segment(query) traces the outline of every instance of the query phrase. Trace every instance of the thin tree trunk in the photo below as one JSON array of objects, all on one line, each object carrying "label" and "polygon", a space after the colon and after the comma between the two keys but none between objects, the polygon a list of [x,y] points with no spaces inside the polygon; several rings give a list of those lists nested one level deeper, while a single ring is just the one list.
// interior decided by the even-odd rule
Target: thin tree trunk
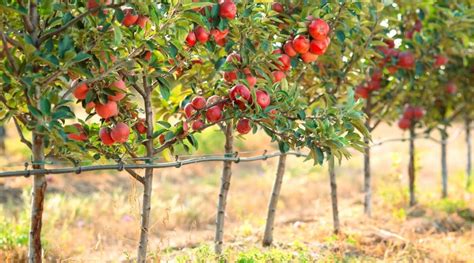
[{"label": "thin tree trunk", "polygon": [[446,198],[448,194],[447,191],[448,184],[447,179],[448,179],[447,160],[447,140],[446,127],[441,133],[441,157],[442,185],[442,198]]},{"label": "thin tree trunk", "polygon": [[[140,240],[138,250],[137,262],[141,263],[146,261],[148,239],[150,220],[151,205],[151,201],[153,178],[153,168],[146,168],[145,171],[144,185],[143,200],[141,220],[141,225]],[[145,92],[144,101],[146,114],[147,134],[146,148],[148,160],[146,161],[151,163],[152,161],[154,149],[153,144],[153,111],[151,101],[151,95],[152,89],[146,84],[146,78],[143,79]]]},{"label": "thin tree trunk", "polygon": [[[28,262],[42,262],[42,246],[41,241],[42,219],[45,195],[47,184],[46,179],[44,175],[35,175],[33,179],[32,199],[30,219],[31,217],[29,236],[29,247]],[[43,136],[33,132],[32,145],[33,163],[33,169],[44,169],[44,143]]]},{"label": "thin tree trunk", "polygon": [[414,125],[411,125],[410,129],[409,146],[409,165],[408,169],[409,181],[409,205],[413,207],[416,203],[415,194],[415,146],[414,142],[415,138],[415,129]]},{"label": "thin tree trunk", "polygon": [[[223,236],[224,226],[225,212],[228,192],[230,187],[230,182],[232,174],[232,161],[224,161],[219,198],[218,205],[218,209],[216,221],[215,244],[215,254],[222,254]],[[226,155],[233,155],[233,124],[229,121],[226,125],[225,135],[226,139],[225,146],[225,151]]]},{"label": "thin tree trunk", "polygon": [[465,128],[466,138],[467,156],[466,175],[466,187],[469,188],[471,184],[472,166],[472,148],[471,131],[470,124],[471,126],[471,121],[469,117],[465,117]]},{"label": "thin tree trunk", "polygon": [[[367,216],[371,217],[371,197],[372,193],[371,184],[371,178],[370,155],[370,148],[369,144],[370,142],[369,138],[365,137],[364,140],[367,145],[364,152],[364,212]],[[371,130],[370,124],[371,120],[371,112],[372,108],[371,99],[370,95],[367,99],[365,110],[367,117],[365,124],[370,133]]]},{"label": "thin tree trunk", "polygon": [[269,203],[266,224],[263,241],[263,246],[271,246],[273,239],[273,234],[275,215],[282,184],[283,178],[285,171],[285,167],[287,155],[284,154],[279,157],[279,161],[276,176],[273,187],[271,198]]},{"label": "thin tree trunk", "polygon": [[331,197],[332,208],[334,233],[337,234],[340,232],[339,214],[338,212],[337,191],[337,186],[335,170],[334,156],[331,156],[329,160],[328,167],[329,175],[330,179]]}]

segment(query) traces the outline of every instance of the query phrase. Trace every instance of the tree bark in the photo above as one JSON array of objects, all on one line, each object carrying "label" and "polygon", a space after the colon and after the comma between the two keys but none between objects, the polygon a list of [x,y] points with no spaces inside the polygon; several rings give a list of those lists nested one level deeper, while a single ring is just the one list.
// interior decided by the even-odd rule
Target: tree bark
[{"label": "tree bark", "polygon": [[[224,226],[225,212],[228,192],[230,187],[230,182],[232,174],[232,161],[224,161],[221,183],[220,191],[219,195],[218,208],[216,221],[215,244],[215,254],[222,254],[223,236]],[[229,121],[226,125],[225,135],[226,139],[225,146],[225,152],[227,156],[231,156],[233,153],[233,124]]]},{"label": "tree bark", "polygon": [[[144,184],[143,201],[141,219],[141,228],[139,245],[138,249],[137,262],[141,263],[146,262],[149,227],[150,223],[151,201],[153,178],[153,168],[146,168],[145,173]],[[146,84],[146,78],[144,78],[144,88],[145,92],[144,101],[147,129],[146,137],[147,136],[146,146],[147,156],[148,157],[147,162],[152,163],[153,153],[154,155],[153,138],[153,110],[151,100],[151,95],[152,89]]]},{"label": "tree bark", "polygon": [[409,164],[408,168],[409,182],[409,205],[413,207],[416,203],[415,194],[415,146],[414,142],[415,138],[415,129],[414,125],[411,125],[409,130],[410,134],[409,141]]},{"label": "tree bark", "polygon": [[[369,144],[370,142],[369,138],[365,137],[364,140],[367,145],[364,151],[364,212],[367,216],[371,217],[371,197],[372,193],[371,184],[371,178],[370,155],[370,148]],[[367,117],[365,124],[370,133],[371,127],[370,125],[372,112],[371,114],[372,107],[371,98],[370,95],[367,99],[365,110]]]},{"label": "tree bark", "polygon": [[340,231],[339,215],[338,211],[337,192],[337,186],[335,170],[334,156],[331,156],[329,160],[328,167],[329,175],[330,179],[331,197],[332,208],[333,222],[333,232],[337,235]]},{"label": "tree bark", "polygon": [[469,188],[471,184],[472,166],[472,144],[471,133],[471,129],[470,124],[471,126],[471,121],[469,117],[465,117],[465,130],[466,136],[465,141],[466,139],[467,155],[466,174],[466,187]]},{"label": "tree bark", "polygon": [[[29,247],[28,262],[42,262],[42,246],[41,241],[42,219],[45,195],[47,184],[45,175],[35,175],[33,179],[32,199],[30,219],[31,217],[29,236]],[[43,136],[33,131],[32,145],[33,163],[33,169],[44,169],[44,141]]]},{"label": "tree bark", "polygon": [[447,198],[448,193],[447,186],[448,188],[448,184],[447,180],[448,178],[447,161],[447,140],[446,127],[441,133],[441,165],[442,185],[442,192],[441,194],[442,198]]},{"label": "tree bark", "polygon": [[285,167],[287,155],[284,154],[279,157],[279,161],[276,176],[273,187],[271,198],[268,206],[268,210],[266,223],[263,241],[263,246],[271,246],[273,239],[273,234],[275,215],[282,184],[283,178],[285,171]]}]

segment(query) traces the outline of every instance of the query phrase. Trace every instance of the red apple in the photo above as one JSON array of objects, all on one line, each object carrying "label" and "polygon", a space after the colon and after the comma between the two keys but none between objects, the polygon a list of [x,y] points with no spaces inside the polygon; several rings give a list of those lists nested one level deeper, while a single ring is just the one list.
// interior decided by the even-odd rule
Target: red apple
[{"label": "red apple", "polygon": [[457,87],[455,83],[451,82],[449,82],[446,86],[445,88],[446,92],[446,93],[451,94],[451,95],[456,93],[457,89]]},{"label": "red apple", "polygon": [[96,105],[92,100],[91,102],[87,103],[85,107],[86,112],[89,113],[93,110],[91,109],[94,109]]},{"label": "red apple", "polygon": [[218,122],[222,117],[222,111],[220,107],[218,106],[213,106],[209,108],[208,108],[206,112],[206,118],[208,122],[213,123]]},{"label": "red apple", "polygon": [[250,132],[251,130],[250,121],[247,119],[240,119],[237,124],[236,127],[237,131],[241,134],[246,134]]},{"label": "red apple", "polygon": [[274,83],[279,82],[284,78],[286,77],[284,72],[280,71],[274,71],[272,72],[273,78]]},{"label": "red apple", "polygon": [[379,69],[375,69],[372,73],[371,80],[376,81],[381,81],[383,76],[383,72]]},{"label": "red apple", "polygon": [[196,38],[200,43],[205,44],[209,39],[209,32],[204,28],[200,26],[198,26],[194,31]]},{"label": "red apple", "polygon": [[319,39],[315,39],[310,42],[310,52],[315,53],[313,54],[321,55],[325,53],[330,43],[330,38],[328,37],[325,38],[320,40]]},{"label": "red apple", "polygon": [[[112,3],[112,0],[88,0],[87,5],[87,7],[90,11],[90,9],[94,9],[101,6],[106,5],[108,5]],[[91,14],[96,15],[99,13],[96,11]],[[105,10],[104,9],[104,14],[108,13]]]},{"label": "red apple", "polygon": [[99,137],[104,145],[111,145],[115,143],[114,138],[113,140],[110,134],[110,130],[108,128],[104,127],[99,130]]},{"label": "red apple", "polygon": [[440,67],[447,64],[448,62],[448,57],[443,55],[436,55],[435,58],[436,59],[435,62],[435,67]]},{"label": "red apple", "polygon": [[317,60],[319,56],[318,55],[311,52],[307,52],[307,53],[301,55],[301,60],[302,58],[303,62],[307,63],[311,63],[316,61]]},{"label": "red apple", "polygon": [[138,15],[133,13],[133,10],[131,9],[128,9],[124,10],[124,17],[122,21],[122,24],[127,27],[129,27],[133,25],[137,22],[138,18]]},{"label": "red apple", "polygon": [[420,32],[422,28],[422,22],[418,19],[417,19],[414,25],[414,30],[418,32]]},{"label": "red apple", "polygon": [[238,74],[237,70],[232,70],[234,71],[230,71],[224,72],[224,78],[228,83],[232,83],[238,78]]},{"label": "red apple", "polygon": [[127,142],[128,139],[130,134],[130,129],[128,125],[122,122],[118,123],[117,123],[114,128],[111,129],[110,135],[113,140],[118,143],[123,143]]},{"label": "red apple", "polygon": [[405,32],[405,37],[408,39],[412,39],[415,31],[412,29]]},{"label": "red apple", "polygon": [[145,124],[145,119],[139,119],[139,120],[135,125],[136,130],[141,134],[143,134],[147,133],[147,128]]},{"label": "red apple", "polygon": [[405,52],[401,52],[398,56],[398,64],[397,64],[400,68],[407,69],[413,69],[413,68],[415,64],[415,58],[412,52],[408,51],[403,51]]},{"label": "red apple", "polygon": [[241,58],[240,54],[234,52],[232,53],[231,54],[227,56],[226,61],[228,63],[239,64],[241,62]]},{"label": "red apple", "polygon": [[76,99],[81,100],[85,99],[89,90],[89,89],[86,83],[81,83],[83,84],[79,84],[74,91],[73,94]]},{"label": "red apple", "polygon": [[77,131],[73,133],[69,133],[67,136],[69,139],[77,141],[87,141],[88,137],[86,134],[84,129],[81,124],[77,123],[73,124],[73,125],[77,130]]},{"label": "red apple", "polygon": [[205,123],[201,120],[195,120],[192,124],[192,129],[196,131],[198,131],[202,130],[205,125]]},{"label": "red apple", "polygon": [[266,91],[261,90],[257,90],[256,93],[256,98],[257,102],[262,109],[264,109],[269,106],[271,101],[270,97]]},{"label": "red apple", "polygon": [[96,104],[95,109],[97,114],[101,117],[105,119],[119,115],[118,114],[118,107],[116,102],[114,101],[108,101],[108,102],[104,104],[98,103]]},{"label": "red apple", "polygon": [[140,15],[137,20],[136,23],[137,25],[143,29],[145,29],[146,25],[149,20],[150,19],[146,16],[144,16]]},{"label": "red apple", "polygon": [[387,44],[388,48],[393,49],[395,46],[394,40],[392,39],[386,39],[383,41]]},{"label": "red apple", "polygon": [[378,80],[370,80],[367,84],[367,89],[370,91],[374,91],[380,89],[381,85],[380,87],[380,81]]},{"label": "red apple", "polygon": [[219,16],[223,18],[232,19],[234,19],[236,15],[237,9],[235,3],[231,0],[224,0],[223,2],[219,4]]},{"label": "red apple", "polygon": [[[218,102],[223,100],[220,96],[216,95],[213,95],[207,99],[207,106],[209,107],[211,105],[216,106],[218,106],[222,111],[224,108],[225,104],[224,102],[220,102],[219,104]],[[216,105],[216,103],[218,103],[218,104]]]},{"label": "red apple", "polygon": [[242,99],[247,101],[251,98],[251,94],[249,89],[245,86],[241,84],[236,84],[229,92],[229,96],[233,101],[242,100]]},{"label": "red apple", "polygon": [[308,39],[303,35],[299,35],[292,41],[293,47],[295,51],[301,54],[304,54],[308,52],[310,47],[310,40]]},{"label": "red apple", "polygon": [[293,41],[288,41],[284,44],[283,49],[284,51],[288,56],[293,57],[298,55],[298,54],[294,48],[292,42]]},{"label": "red apple", "polygon": [[415,114],[414,115],[415,110],[414,107],[410,106],[406,107],[403,114],[403,118],[408,119],[410,120],[414,118]]},{"label": "red apple", "polygon": [[366,99],[370,96],[370,92],[366,87],[360,86],[355,89],[355,94],[357,98],[361,98]]},{"label": "red apple", "polygon": [[150,61],[152,56],[152,52],[148,51],[146,51],[144,55],[144,59],[149,62]]},{"label": "red apple", "polygon": [[284,7],[281,3],[275,2],[272,5],[272,10],[276,11],[274,12],[283,13],[284,11]]},{"label": "red apple", "polygon": [[257,82],[257,78],[255,76],[248,74],[247,76],[246,74],[246,79],[249,85],[249,87],[253,87],[255,86]]},{"label": "red apple", "polygon": [[278,59],[279,63],[278,68],[282,71],[288,71],[291,67],[291,58],[287,55],[282,53]]},{"label": "red apple", "polygon": [[394,66],[391,66],[387,67],[388,72],[393,75],[394,74],[398,71],[398,67]]},{"label": "red apple", "polygon": [[221,31],[217,29],[211,29],[210,33],[216,42],[225,39],[225,38],[229,32],[229,29],[226,29]]},{"label": "red apple", "polygon": [[423,108],[419,107],[413,107],[413,117],[415,120],[419,120],[424,116],[424,112]]},{"label": "red apple", "polygon": [[206,99],[204,97],[200,96],[196,96],[191,102],[191,104],[196,110],[200,110],[206,107]]},{"label": "red apple", "polygon": [[197,39],[196,40],[196,35],[193,31],[189,32],[186,38],[186,43],[189,47],[193,47],[196,43]]},{"label": "red apple", "polygon": [[191,103],[187,103],[189,104],[186,104],[184,108],[185,116],[188,118],[192,117],[196,112],[196,110],[192,104]]},{"label": "red apple", "polygon": [[329,26],[324,20],[320,19],[315,19],[309,24],[308,29],[310,35],[315,39],[321,40],[325,38],[328,34],[330,29]]},{"label": "red apple", "polygon": [[110,85],[110,89],[112,89],[115,93],[115,95],[109,95],[108,98],[109,100],[114,101],[119,101],[123,99],[126,95],[126,93],[125,93],[127,89],[125,82],[122,80],[117,80]]},{"label": "red apple", "polygon": [[409,119],[403,118],[401,119],[400,119],[398,123],[398,127],[403,130],[405,130],[409,128],[411,124],[411,121]]}]

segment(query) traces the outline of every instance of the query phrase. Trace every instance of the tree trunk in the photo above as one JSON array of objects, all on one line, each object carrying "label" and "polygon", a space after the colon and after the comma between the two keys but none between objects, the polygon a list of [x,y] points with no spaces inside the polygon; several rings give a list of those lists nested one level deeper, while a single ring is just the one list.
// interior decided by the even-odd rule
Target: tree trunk
[{"label": "tree trunk", "polygon": [[[42,262],[42,246],[41,241],[42,219],[45,195],[47,183],[45,175],[35,175],[33,179],[32,199],[30,219],[31,217],[29,236],[29,247],[28,262]],[[33,132],[32,141],[33,169],[44,169],[44,143],[43,136]]]},{"label": "tree trunk", "polygon": [[445,129],[441,131],[441,157],[442,185],[442,198],[447,198],[447,190],[448,184],[447,180],[448,176],[447,163],[447,134],[446,127]]},{"label": "tree trunk", "polygon": [[[228,192],[230,187],[230,182],[232,174],[232,161],[224,161],[221,182],[218,205],[218,209],[216,221],[215,244],[215,254],[222,254],[223,236],[224,227],[225,211],[226,205]],[[226,139],[225,146],[225,150],[226,156],[232,156],[233,152],[233,124],[229,121],[226,125],[225,135]]]},{"label": "tree trunk", "polygon": [[[364,140],[367,145],[364,152],[364,212],[367,216],[371,217],[371,196],[372,192],[371,185],[371,178],[370,155],[370,148],[369,144],[370,142],[369,138],[365,137]],[[370,133],[371,130],[370,124],[371,120],[371,111],[372,109],[371,99],[370,95],[367,99],[365,110],[367,117],[365,124]]]},{"label": "tree trunk", "polygon": [[337,186],[335,170],[334,156],[331,156],[329,160],[328,167],[329,175],[330,179],[331,197],[332,208],[334,233],[337,234],[340,232],[339,213],[338,213],[337,192]]},{"label": "tree trunk", "polygon": [[416,203],[415,194],[415,147],[414,143],[415,139],[415,129],[414,125],[411,125],[410,129],[409,146],[409,165],[408,169],[409,181],[409,205],[413,207]]},{"label": "tree trunk", "polygon": [[[152,189],[153,179],[153,168],[146,168],[145,173],[144,184],[143,201],[141,219],[141,225],[140,240],[138,250],[137,262],[141,263],[146,262],[147,249],[149,229],[150,222],[151,202]],[[147,134],[146,132],[147,137],[146,146],[148,160],[147,158],[147,163],[152,163],[153,153],[154,155],[153,136],[153,111],[151,101],[151,94],[152,90],[146,83],[146,78],[144,78],[144,88],[145,92],[144,101],[146,114]]]},{"label": "tree trunk", "polygon": [[269,203],[266,224],[263,241],[263,246],[271,246],[273,239],[273,234],[275,215],[278,201],[281,189],[284,174],[287,155],[284,154],[280,156],[277,171],[276,176],[273,187],[271,198]]},{"label": "tree trunk", "polygon": [[471,131],[470,127],[471,123],[470,117],[466,117],[465,122],[466,143],[467,151],[467,156],[466,175],[466,187],[469,188],[471,184],[472,166],[472,148]]}]

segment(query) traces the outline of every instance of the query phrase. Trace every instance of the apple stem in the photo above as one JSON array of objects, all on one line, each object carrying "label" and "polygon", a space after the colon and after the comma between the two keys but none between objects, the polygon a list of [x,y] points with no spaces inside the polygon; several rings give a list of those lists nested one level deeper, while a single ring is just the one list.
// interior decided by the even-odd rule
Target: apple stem
[{"label": "apple stem", "polygon": [[279,158],[278,166],[276,175],[273,187],[272,192],[271,198],[268,207],[268,211],[265,229],[263,241],[263,246],[271,246],[273,239],[273,234],[275,215],[279,197],[281,190],[285,169],[287,154],[282,154]]},{"label": "apple stem", "polygon": [[[223,169],[222,174],[220,191],[219,196],[217,216],[216,221],[215,244],[215,253],[219,255],[222,253],[223,237],[224,226],[225,212],[226,205],[228,192],[230,187],[230,182],[232,174],[232,161],[224,161]],[[225,145],[225,151],[226,155],[233,154],[233,126],[232,121],[228,121],[226,124],[225,136],[226,140]]]}]

